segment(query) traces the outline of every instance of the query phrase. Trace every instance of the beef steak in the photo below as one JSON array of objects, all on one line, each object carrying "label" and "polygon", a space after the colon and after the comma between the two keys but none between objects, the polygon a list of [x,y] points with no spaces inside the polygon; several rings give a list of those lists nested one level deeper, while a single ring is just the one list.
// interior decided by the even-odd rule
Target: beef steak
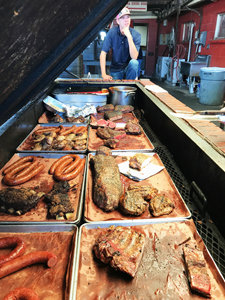
[{"label": "beef steak", "polygon": [[100,112],[98,113],[108,111],[113,111],[114,109],[114,105],[112,104],[107,104],[105,105],[100,107],[99,105],[97,108],[97,112]]},{"label": "beef steak", "polygon": [[120,197],[119,206],[121,211],[125,214],[137,216],[139,216],[145,212],[147,204],[144,200],[140,193],[130,190],[131,191],[127,191]]},{"label": "beef steak", "polygon": [[95,242],[93,250],[97,258],[106,264],[110,263],[111,267],[115,269],[123,272],[128,274],[133,277],[135,276],[141,260],[144,248],[145,240],[145,235],[134,230],[130,227],[124,227],[120,226],[116,227],[116,229],[114,225],[110,226],[106,233],[99,236]]},{"label": "beef steak", "polygon": [[130,184],[128,187],[128,190],[131,191],[131,190],[140,194],[146,201],[150,200],[158,194],[158,189],[155,188],[151,186],[145,185]]},{"label": "beef steak", "polygon": [[167,197],[164,195],[158,195],[154,197],[150,200],[149,206],[150,212],[156,217],[163,215],[165,215],[169,214],[173,211],[174,207],[175,207],[173,202]]},{"label": "beef steak", "polygon": [[105,211],[113,211],[118,207],[119,203],[119,199],[122,194],[122,186],[119,169],[118,165],[113,157],[100,154],[91,157],[90,161],[93,163],[94,171],[94,177],[93,196],[93,200],[96,205]]},{"label": "beef steak", "polygon": [[104,114],[104,118],[107,120],[114,121],[119,119],[123,119],[122,118],[123,113],[120,111],[106,111]]},{"label": "beef steak", "polygon": [[98,128],[96,133],[97,133],[98,136],[102,139],[120,139],[125,137],[126,136],[126,132],[121,130],[116,130],[106,127],[108,128]]},{"label": "beef steak", "polygon": [[119,140],[117,139],[108,139],[104,140],[104,145],[112,149],[115,149],[119,143]]},{"label": "beef steak", "polygon": [[141,135],[142,133],[142,132],[141,128],[139,124],[135,124],[130,122],[128,122],[125,127],[125,130],[127,134],[134,135]]},{"label": "beef steak", "polygon": [[133,111],[134,109],[134,107],[130,105],[116,105],[115,108],[116,111],[120,111],[124,113],[128,113]]}]

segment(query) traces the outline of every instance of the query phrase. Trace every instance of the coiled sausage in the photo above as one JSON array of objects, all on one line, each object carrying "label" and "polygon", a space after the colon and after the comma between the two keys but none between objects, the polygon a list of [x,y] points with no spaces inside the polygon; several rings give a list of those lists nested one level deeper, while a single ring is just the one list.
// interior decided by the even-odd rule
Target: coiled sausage
[{"label": "coiled sausage", "polygon": [[6,237],[0,239],[0,249],[12,247],[15,247],[10,253],[0,256],[0,266],[5,263],[20,256],[22,256],[25,251],[26,247],[25,243],[21,238],[17,237]]},{"label": "coiled sausage", "polygon": [[12,291],[6,295],[3,299],[4,300],[39,300],[39,298],[35,292],[31,289],[23,287],[22,288],[18,288]]},{"label": "coiled sausage", "polygon": [[31,162],[35,160],[36,159],[38,158],[34,156],[27,156],[19,159],[15,162],[10,165],[10,166],[3,170],[3,174],[5,174],[13,170],[19,166],[22,165],[27,162],[31,161]]},{"label": "coiled sausage", "polygon": [[85,165],[85,159],[81,159],[77,166],[74,170],[69,173],[62,173],[63,169],[60,165],[58,168],[57,167],[53,175],[55,179],[61,181],[66,180],[68,181],[77,177],[78,175],[83,169]]}]

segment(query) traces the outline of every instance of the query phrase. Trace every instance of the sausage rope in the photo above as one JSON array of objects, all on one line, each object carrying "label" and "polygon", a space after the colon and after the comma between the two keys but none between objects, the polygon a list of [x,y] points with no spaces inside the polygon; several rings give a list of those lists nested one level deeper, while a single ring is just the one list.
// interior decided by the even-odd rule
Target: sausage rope
[{"label": "sausage rope", "polygon": [[10,253],[0,256],[0,266],[5,263],[23,255],[24,251],[25,253],[26,246],[24,242],[21,238],[17,237],[6,237],[0,239],[0,249],[12,247],[15,247]]},{"label": "sausage rope", "polygon": [[14,290],[7,294],[3,299],[4,300],[36,300],[40,300],[36,293],[31,289],[23,287],[22,287]]}]

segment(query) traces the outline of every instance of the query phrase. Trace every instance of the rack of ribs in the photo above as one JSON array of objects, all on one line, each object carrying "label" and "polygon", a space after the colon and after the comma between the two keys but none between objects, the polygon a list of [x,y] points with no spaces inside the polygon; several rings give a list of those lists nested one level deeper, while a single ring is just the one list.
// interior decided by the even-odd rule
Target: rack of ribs
[{"label": "rack of ribs", "polygon": [[110,266],[117,270],[121,271],[128,274],[133,277],[134,277],[141,261],[144,248],[145,240],[145,236],[141,233],[134,230],[130,227],[124,227],[120,226],[116,227],[113,225],[108,228],[106,233],[99,236],[95,242],[93,250],[97,258],[106,264],[110,263]]}]

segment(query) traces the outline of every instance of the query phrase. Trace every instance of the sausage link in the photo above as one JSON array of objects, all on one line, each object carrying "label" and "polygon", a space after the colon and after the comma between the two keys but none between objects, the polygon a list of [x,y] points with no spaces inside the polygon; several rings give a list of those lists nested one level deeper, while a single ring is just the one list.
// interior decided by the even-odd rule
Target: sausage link
[{"label": "sausage link", "polygon": [[28,181],[38,174],[44,169],[45,165],[44,164],[40,164],[36,167],[38,168],[33,169],[30,173],[25,175],[22,177],[17,178],[14,176],[10,177],[9,174],[9,173],[4,176],[3,180],[5,184],[12,186],[21,184]]},{"label": "sausage link", "polygon": [[69,173],[63,174],[59,172],[55,172],[53,176],[54,176],[55,179],[61,181],[65,180],[69,181],[69,180],[73,179],[78,176],[78,175],[83,169],[85,165],[85,159],[81,159],[81,160],[78,165],[73,171]]},{"label": "sausage link", "polygon": [[81,159],[78,155],[71,155],[72,158],[74,158],[74,161],[69,164],[63,171],[63,174],[67,174],[74,170],[78,165],[80,163]]},{"label": "sausage link", "polygon": [[65,136],[73,132],[77,129],[77,126],[75,125],[73,125],[70,129],[66,130],[59,135],[61,135]]},{"label": "sausage link", "polygon": [[86,127],[84,126],[80,126],[76,132],[77,133],[85,132],[86,131]]},{"label": "sausage link", "polygon": [[19,288],[17,288],[12,291],[6,295],[3,299],[4,300],[40,300],[40,299],[35,292],[31,289],[23,287]]},{"label": "sausage link", "polygon": [[50,168],[49,173],[52,174],[54,173],[56,168],[65,160],[68,158],[73,157],[73,156],[72,154],[68,154],[68,155],[63,156],[54,162]]},{"label": "sausage link", "polygon": [[63,172],[64,168],[70,164],[73,160],[73,158],[69,157],[67,158],[61,162],[61,164],[57,166],[54,172],[53,176],[55,177],[56,173],[58,175],[61,175]]},{"label": "sausage link", "polygon": [[56,264],[57,260],[57,259],[56,255],[50,252],[44,251],[36,251],[38,252],[29,253],[29,254],[18,257],[8,262],[7,262],[0,266],[0,278],[2,278],[17,271],[34,264],[41,263],[47,263],[47,267],[52,267]]},{"label": "sausage link", "polygon": [[43,134],[43,133],[52,131],[57,133],[62,129],[58,127],[54,128],[56,127],[49,127],[47,128],[41,128],[35,131],[32,135],[35,135],[33,136],[38,135]]},{"label": "sausage link", "polygon": [[37,159],[35,162],[34,160],[33,164],[32,162],[30,166],[26,168],[21,172],[19,174],[15,174],[15,179],[18,179],[23,177],[31,172],[34,168],[38,166],[39,162]]},{"label": "sausage link", "polygon": [[17,257],[22,256],[25,251],[26,247],[25,243],[21,238],[17,237],[6,237],[0,239],[0,249],[4,248],[15,247],[10,253],[0,256],[0,265],[1,265]]},{"label": "sausage link", "polygon": [[19,159],[15,162],[10,165],[10,166],[3,170],[3,174],[5,174],[13,170],[17,167],[24,163],[29,161],[33,161],[35,159],[33,158],[37,158],[34,156],[26,156],[28,157],[24,157]]}]

